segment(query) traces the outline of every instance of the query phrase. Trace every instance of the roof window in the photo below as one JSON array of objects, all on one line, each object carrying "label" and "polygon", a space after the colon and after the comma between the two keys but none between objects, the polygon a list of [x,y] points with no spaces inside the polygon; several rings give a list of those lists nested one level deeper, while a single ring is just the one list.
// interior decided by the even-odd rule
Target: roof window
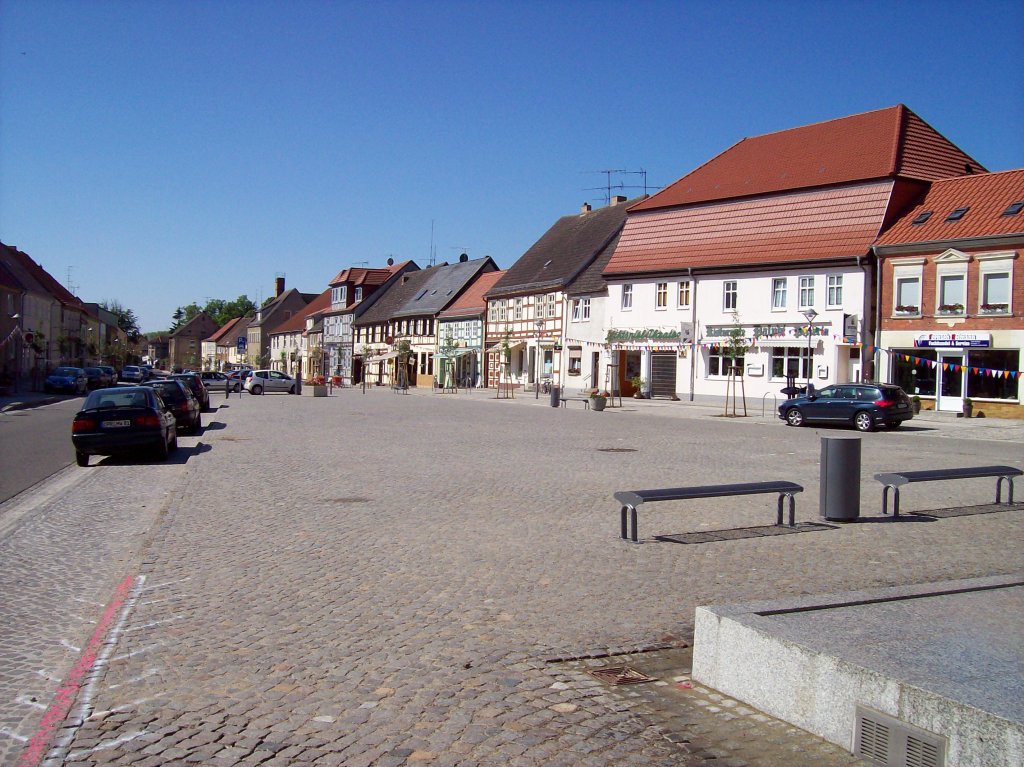
[{"label": "roof window", "polygon": [[427,293],[427,289],[423,289],[416,298],[417,301],[421,299]]},{"label": "roof window", "polygon": [[932,215],[932,211],[924,211],[914,218],[911,225],[920,225],[926,222]]},{"label": "roof window", "polygon": [[543,268],[547,268],[552,262],[552,260],[548,260],[543,264]]},{"label": "roof window", "polygon": [[949,214],[945,220],[948,222],[957,221],[961,219],[968,211],[970,207],[962,207],[956,209]]},{"label": "roof window", "polygon": [[1008,216],[1017,215],[1024,207],[1024,201],[1017,201],[1010,204],[1006,210],[1002,214],[1002,216]]}]

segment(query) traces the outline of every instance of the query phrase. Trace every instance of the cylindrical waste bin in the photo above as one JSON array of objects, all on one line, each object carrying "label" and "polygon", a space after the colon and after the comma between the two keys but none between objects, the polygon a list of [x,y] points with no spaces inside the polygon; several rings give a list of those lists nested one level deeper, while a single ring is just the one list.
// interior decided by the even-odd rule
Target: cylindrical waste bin
[{"label": "cylindrical waste bin", "polygon": [[551,384],[550,395],[550,405],[555,408],[559,407],[560,401],[560,387]]},{"label": "cylindrical waste bin", "polygon": [[845,522],[855,521],[859,518],[861,470],[861,439],[856,437],[821,437],[820,475],[820,516],[830,521]]}]

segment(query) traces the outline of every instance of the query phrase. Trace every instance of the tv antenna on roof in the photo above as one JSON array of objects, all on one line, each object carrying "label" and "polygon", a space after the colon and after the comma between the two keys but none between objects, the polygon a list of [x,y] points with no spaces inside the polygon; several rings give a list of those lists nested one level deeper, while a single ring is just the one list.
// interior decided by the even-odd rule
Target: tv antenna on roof
[{"label": "tv antenna on roof", "polygon": [[[642,189],[645,197],[653,189],[659,189],[662,187],[649,187],[647,181],[647,170],[641,167],[639,170],[633,171],[625,169],[608,169],[593,171],[588,171],[585,173],[600,173],[605,174],[606,178],[605,186],[593,188],[585,188],[584,191],[605,191],[604,199],[605,204],[610,203],[613,189],[627,190],[628,189]],[[638,175],[642,176],[643,185],[626,185],[622,180],[617,183],[612,183],[612,174]]]}]

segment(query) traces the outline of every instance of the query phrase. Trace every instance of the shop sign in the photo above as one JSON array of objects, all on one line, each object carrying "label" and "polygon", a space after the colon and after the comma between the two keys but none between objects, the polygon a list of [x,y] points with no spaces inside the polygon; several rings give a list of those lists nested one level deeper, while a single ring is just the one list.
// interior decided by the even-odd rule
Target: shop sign
[{"label": "shop sign", "polygon": [[945,332],[937,332],[917,336],[915,340],[915,347],[938,348],[989,348],[991,344],[991,334],[980,332],[959,332],[955,333]]},{"label": "shop sign", "polygon": [[826,337],[830,334],[831,326],[826,324],[812,325],[808,330],[808,325],[777,325],[756,325],[749,328],[745,326],[721,325],[709,325],[706,329],[706,336],[713,338],[730,338],[735,330],[739,329],[743,338],[766,339],[808,338],[808,335],[815,337]]},{"label": "shop sign", "polygon": [[609,329],[605,341],[610,344],[621,343],[645,343],[649,342],[662,343],[680,343],[689,342],[692,338],[692,326],[688,323],[682,323],[683,327],[679,329],[670,329],[666,330],[651,328],[633,330],[625,329]]}]

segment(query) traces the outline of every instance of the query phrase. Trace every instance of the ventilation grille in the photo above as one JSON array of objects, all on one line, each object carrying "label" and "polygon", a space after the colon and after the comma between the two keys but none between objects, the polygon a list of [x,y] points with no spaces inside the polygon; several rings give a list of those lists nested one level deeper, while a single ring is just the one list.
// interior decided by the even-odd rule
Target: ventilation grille
[{"label": "ventilation grille", "polygon": [[856,725],[854,755],[865,758],[885,767],[945,767],[945,738],[905,723],[895,718],[858,705],[856,709]]}]

